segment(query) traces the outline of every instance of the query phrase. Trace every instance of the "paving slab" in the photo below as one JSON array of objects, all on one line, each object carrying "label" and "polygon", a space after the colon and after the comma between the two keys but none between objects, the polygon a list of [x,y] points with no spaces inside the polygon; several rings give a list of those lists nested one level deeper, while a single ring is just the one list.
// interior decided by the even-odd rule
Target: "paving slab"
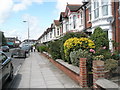
[{"label": "paving slab", "polygon": [[19,82],[18,88],[77,88],[75,87],[80,88],[80,86],[65,74],[61,70],[56,67],[46,58],[39,53],[37,52],[31,52],[31,53],[29,57],[25,59],[25,61],[22,66],[19,72],[17,73],[20,75]]}]

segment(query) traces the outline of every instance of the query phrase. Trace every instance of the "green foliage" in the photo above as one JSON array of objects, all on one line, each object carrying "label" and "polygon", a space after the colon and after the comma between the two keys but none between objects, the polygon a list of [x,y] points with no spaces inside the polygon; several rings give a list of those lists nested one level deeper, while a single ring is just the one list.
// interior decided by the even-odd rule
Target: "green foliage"
[{"label": "green foliage", "polygon": [[70,55],[70,59],[72,64],[76,66],[79,66],[79,62],[80,60],[78,59],[83,58],[87,58],[88,61],[86,62],[90,63],[92,53],[89,53],[89,52],[85,50],[79,49],[79,50],[71,52]]},{"label": "green foliage", "polygon": [[41,53],[43,52],[47,52],[48,51],[48,47],[46,45],[42,45],[38,47],[38,48]]},{"label": "green foliage", "polygon": [[[75,37],[79,38],[82,37],[88,37],[85,33],[79,32],[68,32],[70,33],[66,33],[61,39],[60,50],[62,52],[60,52],[62,60],[67,61],[65,58],[64,47],[63,45],[67,39]],[[70,58],[69,59],[70,61]]]},{"label": "green foliage", "polygon": [[105,57],[103,58],[101,59],[105,61],[107,59],[112,59],[119,60],[120,59],[119,52],[116,51],[112,52],[108,49],[99,48],[99,49],[95,51],[97,52],[93,55],[97,56],[102,55]]},{"label": "green foliage", "polygon": [[118,66],[118,61],[117,61],[113,59],[107,59],[105,62],[105,70],[109,70],[110,71],[115,70]]},{"label": "green foliage", "polygon": [[112,51],[111,58],[111,59],[120,60],[119,52],[118,51],[114,51],[113,53]]},{"label": "green foliage", "polygon": [[64,45],[64,49],[65,57],[68,62],[70,62],[69,59],[70,52],[78,50],[78,49],[87,50],[92,49],[90,48],[95,48],[94,42],[89,39],[90,38],[86,38],[80,37],[82,38],[78,38],[74,37],[76,38],[69,38],[69,39],[65,41]]},{"label": "green foliage", "polygon": [[60,45],[61,41],[59,40],[55,40],[57,41],[52,41],[48,43],[49,51],[49,52],[54,60],[56,59],[60,59],[61,58],[60,51]]},{"label": "green foliage", "polygon": [[109,42],[107,34],[108,33],[104,31],[99,27],[98,27],[93,31],[95,32],[91,35],[90,39],[93,40],[96,46],[96,50],[101,47],[106,46],[108,49],[109,47]]},{"label": "green foliage", "polygon": [[104,56],[103,55],[99,55],[97,56],[93,56],[93,59],[96,60],[103,60]]}]

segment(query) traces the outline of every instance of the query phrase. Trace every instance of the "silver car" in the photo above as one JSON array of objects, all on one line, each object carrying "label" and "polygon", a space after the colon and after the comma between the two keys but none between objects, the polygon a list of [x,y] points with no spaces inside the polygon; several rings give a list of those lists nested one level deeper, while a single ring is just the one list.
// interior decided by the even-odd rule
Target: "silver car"
[{"label": "silver car", "polygon": [[11,57],[21,57],[26,58],[26,54],[25,50],[22,50],[21,48],[17,48],[13,50],[11,54]]},{"label": "silver car", "polygon": [[12,80],[13,78],[13,65],[11,61],[12,60],[9,56],[8,58],[5,53],[0,51],[0,90],[2,89],[2,85],[8,80]]}]

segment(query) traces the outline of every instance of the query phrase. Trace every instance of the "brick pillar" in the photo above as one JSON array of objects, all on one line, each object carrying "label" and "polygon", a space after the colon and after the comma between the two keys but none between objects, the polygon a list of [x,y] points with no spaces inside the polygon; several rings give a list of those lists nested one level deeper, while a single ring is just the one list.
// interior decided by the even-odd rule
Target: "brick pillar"
[{"label": "brick pillar", "polygon": [[80,66],[79,64],[80,70],[80,76],[79,74],[80,78],[80,83],[79,83],[81,87],[84,87],[82,88],[87,87],[87,74],[86,63],[86,59],[88,58],[80,58]]},{"label": "brick pillar", "polygon": [[93,88],[99,88],[96,84],[95,82],[99,79],[102,78],[104,78],[104,62],[99,60],[95,61],[93,61]]}]

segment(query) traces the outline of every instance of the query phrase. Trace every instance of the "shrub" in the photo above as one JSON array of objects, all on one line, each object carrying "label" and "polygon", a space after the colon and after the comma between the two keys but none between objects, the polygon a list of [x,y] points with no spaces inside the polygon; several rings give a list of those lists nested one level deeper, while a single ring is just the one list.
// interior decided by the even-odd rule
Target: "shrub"
[{"label": "shrub", "polygon": [[46,53],[48,51],[48,47],[46,45],[42,45],[38,47],[38,48],[41,53],[45,51]]},{"label": "shrub", "polygon": [[60,59],[61,57],[60,50],[60,46],[61,40],[56,40],[58,41],[52,41],[48,43],[49,51],[49,52],[54,60],[56,59]]},{"label": "shrub", "polygon": [[115,51],[111,53],[111,59],[119,60],[120,58],[119,52]]},{"label": "shrub", "polygon": [[81,32],[68,32],[70,33],[66,33],[61,39],[60,49],[61,53],[60,51],[61,55],[61,58],[65,61],[67,61],[65,57],[64,48],[63,44],[64,44],[67,39],[75,37],[79,38],[82,37],[88,37],[85,33]]},{"label": "shrub", "polygon": [[118,66],[118,61],[117,61],[113,59],[107,59],[105,62],[105,70],[109,70],[110,71],[115,70]]},{"label": "shrub", "polygon": [[70,52],[75,51],[79,49],[86,50],[88,50],[92,48],[95,48],[94,42],[87,38],[71,38],[67,40],[66,40],[64,44],[64,49],[65,57],[70,64],[69,58]]},{"label": "shrub", "polygon": [[109,42],[107,34],[108,33],[104,31],[99,27],[98,27],[93,31],[95,32],[91,35],[90,39],[93,40],[96,46],[96,50],[100,48],[101,47],[107,46],[105,47],[108,48],[109,48]]},{"label": "shrub", "polygon": [[93,56],[93,59],[96,60],[103,60],[104,56],[103,55],[99,55],[97,56]]},{"label": "shrub", "polygon": [[[92,59],[91,58],[92,53],[89,53],[89,52],[85,50],[79,49],[79,50],[71,52],[70,55],[70,59],[72,64],[76,66],[79,66],[79,62],[80,60],[78,59],[83,58],[87,58],[87,60],[88,60]],[[89,61],[89,62],[90,62],[90,61]]]}]

